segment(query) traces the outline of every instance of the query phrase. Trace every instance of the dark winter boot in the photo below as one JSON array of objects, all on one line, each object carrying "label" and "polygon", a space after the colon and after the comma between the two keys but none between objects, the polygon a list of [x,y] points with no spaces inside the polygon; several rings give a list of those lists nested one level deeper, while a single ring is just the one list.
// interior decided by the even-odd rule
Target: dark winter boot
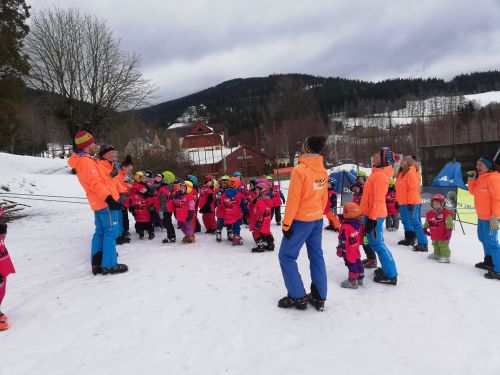
[{"label": "dark winter boot", "polygon": [[265,246],[265,250],[268,251],[274,251],[275,247],[274,242],[274,238],[271,236],[267,236],[266,239],[267,245]]},{"label": "dark winter boot", "polygon": [[405,231],[405,239],[398,242],[398,245],[410,246],[414,246],[415,244],[416,236],[414,232],[412,231]]},{"label": "dark winter boot", "polygon": [[383,273],[381,274],[375,274],[373,281],[378,283],[390,285],[397,285],[397,277],[391,278],[384,276]]},{"label": "dark winter boot", "polygon": [[309,296],[305,296],[301,298],[297,299],[292,298],[292,297],[287,296],[281,299],[280,299],[278,303],[278,307],[283,308],[290,308],[294,307],[300,310],[304,310],[307,309],[308,297]]},{"label": "dark winter boot", "polygon": [[115,267],[111,268],[101,268],[101,274],[103,275],[114,274],[123,273],[128,271],[128,267],[124,264],[117,264]]},{"label": "dark winter boot", "polygon": [[138,232],[139,236],[139,239],[142,239],[140,240],[144,239],[144,231],[140,231]]},{"label": "dark winter boot", "polygon": [[122,235],[123,237],[127,237],[130,238],[131,236],[130,232],[129,231],[125,231]]},{"label": "dark winter boot", "polygon": [[91,263],[92,267],[92,271],[93,275],[96,275],[101,273],[101,265],[102,261],[103,253],[102,251],[98,251],[93,255]]},{"label": "dark winter boot", "polygon": [[119,245],[130,243],[130,238],[128,237],[126,237],[122,235],[123,236],[119,236],[116,240],[116,244]]},{"label": "dark winter boot", "polygon": [[486,270],[491,270],[493,269],[493,265],[492,258],[490,255],[484,257],[484,261],[475,264],[475,267],[478,268]]},{"label": "dark winter boot", "polygon": [[216,240],[217,242],[221,242],[222,240],[221,238],[222,234],[220,229],[217,229],[215,233],[216,235]]},{"label": "dark winter boot", "polygon": [[380,268],[376,268],[374,271],[374,275],[376,276],[381,275],[383,275],[383,271],[382,268],[378,267]]},{"label": "dark winter boot", "polygon": [[488,279],[493,279],[500,280],[500,272],[497,272],[490,270],[488,272],[484,274],[484,277]]},{"label": "dark winter boot", "polygon": [[151,240],[155,238],[155,235],[153,231],[149,231],[151,232],[148,232],[148,239]]},{"label": "dark winter boot", "polygon": [[307,297],[309,303],[313,306],[319,311],[323,311],[324,309],[325,300],[320,297],[319,293],[315,284],[311,284],[311,292]]},{"label": "dark winter boot", "polygon": [[233,231],[231,227],[227,227],[227,240],[229,241],[233,241]]},{"label": "dark winter boot", "polygon": [[195,228],[194,232],[197,233],[201,232],[201,225],[199,221],[197,219],[195,222]]},{"label": "dark winter boot", "polygon": [[378,267],[377,266],[377,260],[375,259],[365,259],[363,260],[362,261],[363,267],[366,269],[370,269]]},{"label": "dark winter boot", "polygon": [[418,244],[415,246],[414,247],[413,251],[420,252],[428,252],[428,246],[427,244],[423,245],[425,244]]},{"label": "dark winter boot", "polygon": [[262,242],[258,242],[255,247],[250,250],[254,253],[260,253],[265,252],[265,244]]},{"label": "dark winter boot", "polygon": [[173,238],[167,238],[163,239],[162,243],[174,243],[176,242],[176,238],[175,237]]}]

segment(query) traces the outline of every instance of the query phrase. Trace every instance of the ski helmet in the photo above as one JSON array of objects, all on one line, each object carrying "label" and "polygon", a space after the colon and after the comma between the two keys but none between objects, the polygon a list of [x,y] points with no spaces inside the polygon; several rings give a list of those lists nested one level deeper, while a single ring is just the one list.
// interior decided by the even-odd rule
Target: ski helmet
[{"label": "ski helmet", "polygon": [[153,172],[149,170],[145,170],[144,172],[144,176],[145,175],[147,179],[152,179],[154,177]]},{"label": "ski helmet", "polygon": [[138,182],[141,182],[141,179],[145,176],[143,172],[141,171],[137,171],[134,176],[134,180]]},{"label": "ski helmet", "polygon": [[209,183],[208,182],[213,180],[212,176],[210,175],[208,175],[204,177],[203,182],[205,184]]},{"label": "ski helmet", "polygon": [[191,181],[193,185],[194,187],[194,185],[198,185],[198,180],[196,176],[192,175],[187,175],[186,178],[187,181]]},{"label": "ski helmet", "polygon": [[356,177],[362,177],[366,178],[367,176],[366,172],[365,172],[361,170],[359,172],[358,170]]},{"label": "ski helmet", "polygon": [[241,178],[243,176],[241,172],[237,171],[233,173],[233,177],[237,177]]},{"label": "ski helmet", "polygon": [[269,185],[266,183],[260,182],[262,183],[257,183],[255,187],[257,188],[255,189],[259,189],[259,195],[264,195],[268,193]]},{"label": "ski helmet", "polygon": [[213,183],[213,188],[216,189],[219,187],[219,183],[216,179],[212,179]]},{"label": "ski helmet", "polygon": [[391,178],[390,180],[389,178],[389,186],[395,186],[395,179]]},{"label": "ski helmet", "polygon": [[186,181],[182,181],[180,184],[180,186],[185,186],[186,188],[186,193],[189,194],[192,192],[193,187],[193,183],[191,181],[187,180]]},{"label": "ski helmet", "polygon": [[170,171],[164,171],[162,174],[165,183],[166,182],[168,184],[172,184],[174,183],[176,178],[174,174]]},{"label": "ski helmet", "polygon": [[343,217],[346,219],[352,219],[360,217],[362,215],[360,206],[357,204],[353,202],[349,202],[344,205],[343,210]]},{"label": "ski helmet", "polygon": [[271,175],[267,175],[266,177],[265,175],[265,179],[269,181],[273,181],[273,177]]},{"label": "ski helmet", "polygon": [[441,203],[441,207],[444,207],[446,203],[446,199],[443,195],[439,194],[434,194],[431,198],[431,204],[432,206],[432,202],[437,201]]}]

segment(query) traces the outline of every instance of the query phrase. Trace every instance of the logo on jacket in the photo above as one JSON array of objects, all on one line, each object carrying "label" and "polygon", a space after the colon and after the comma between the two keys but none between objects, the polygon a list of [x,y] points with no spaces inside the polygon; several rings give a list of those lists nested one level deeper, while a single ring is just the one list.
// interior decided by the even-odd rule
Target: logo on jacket
[{"label": "logo on jacket", "polygon": [[326,178],[322,178],[320,179],[315,179],[314,183],[313,184],[313,190],[322,190],[325,188],[326,184]]}]

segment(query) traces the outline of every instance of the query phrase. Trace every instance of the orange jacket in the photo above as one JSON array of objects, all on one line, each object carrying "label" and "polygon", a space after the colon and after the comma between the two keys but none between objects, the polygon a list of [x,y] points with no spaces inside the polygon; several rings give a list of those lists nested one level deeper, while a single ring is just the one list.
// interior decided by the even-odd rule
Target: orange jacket
[{"label": "orange jacket", "polygon": [[469,181],[468,184],[469,191],[474,197],[475,209],[480,220],[490,220],[493,215],[500,219],[500,173],[496,172],[490,172],[480,175],[477,180]]},{"label": "orange jacket", "polygon": [[112,170],[113,172],[114,164],[106,160],[96,160],[98,171],[101,178],[104,183],[105,183],[113,198],[113,199],[118,200],[121,192],[124,192],[119,180],[118,171],[116,176],[112,178],[111,174]]},{"label": "orange jacket", "polygon": [[420,190],[421,188],[421,175],[417,170],[416,166],[412,165],[407,173],[403,176],[402,174],[397,177],[395,186],[396,190],[396,201],[401,205],[409,205],[421,204]]},{"label": "orange jacket", "polygon": [[394,172],[392,165],[382,168],[373,168],[371,174],[365,183],[360,205],[362,213],[372,220],[376,220],[379,218],[387,218],[386,197],[385,199],[389,186],[389,179],[393,176]]},{"label": "orange jacket", "polygon": [[293,170],[291,176],[282,229],[286,231],[290,228],[293,220],[307,221],[308,222],[322,219],[324,210],[326,206],[328,198],[327,183],[328,180],[327,173],[323,165],[323,157],[316,154],[304,154],[299,159],[299,164]]},{"label": "orange jacket", "polygon": [[85,192],[92,210],[97,211],[109,207],[105,201],[105,198],[111,194],[106,185],[100,176],[95,159],[89,154],[83,152],[79,153],[74,152],[68,160],[68,165],[76,171],[78,179]]}]

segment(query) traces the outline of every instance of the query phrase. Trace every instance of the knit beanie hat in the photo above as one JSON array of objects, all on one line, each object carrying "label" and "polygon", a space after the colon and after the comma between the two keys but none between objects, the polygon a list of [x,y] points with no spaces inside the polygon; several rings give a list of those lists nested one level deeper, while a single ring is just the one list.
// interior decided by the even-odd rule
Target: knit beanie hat
[{"label": "knit beanie hat", "polygon": [[381,160],[382,161],[382,165],[386,166],[395,164],[396,160],[397,162],[397,157],[394,153],[394,152],[389,149],[389,147],[383,147],[380,152]]},{"label": "knit beanie hat", "polygon": [[76,147],[80,150],[83,150],[94,143],[94,137],[89,133],[85,131],[80,131],[75,135],[75,139],[74,139]]},{"label": "knit beanie hat", "polygon": [[323,149],[324,145],[325,145],[326,139],[325,137],[312,136],[308,136],[304,141],[305,149],[308,153],[311,153],[320,154]]},{"label": "knit beanie hat", "polygon": [[489,170],[493,170],[494,168],[494,163],[493,159],[487,156],[482,156],[477,160],[479,161],[485,165],[488,169]]},{"label": "knit beanie hat", "polygon": [[107,153],[115,150],[113,146],[105,144],[100,147],[100,150],[98,154],[98,157],[101,158]]}]

